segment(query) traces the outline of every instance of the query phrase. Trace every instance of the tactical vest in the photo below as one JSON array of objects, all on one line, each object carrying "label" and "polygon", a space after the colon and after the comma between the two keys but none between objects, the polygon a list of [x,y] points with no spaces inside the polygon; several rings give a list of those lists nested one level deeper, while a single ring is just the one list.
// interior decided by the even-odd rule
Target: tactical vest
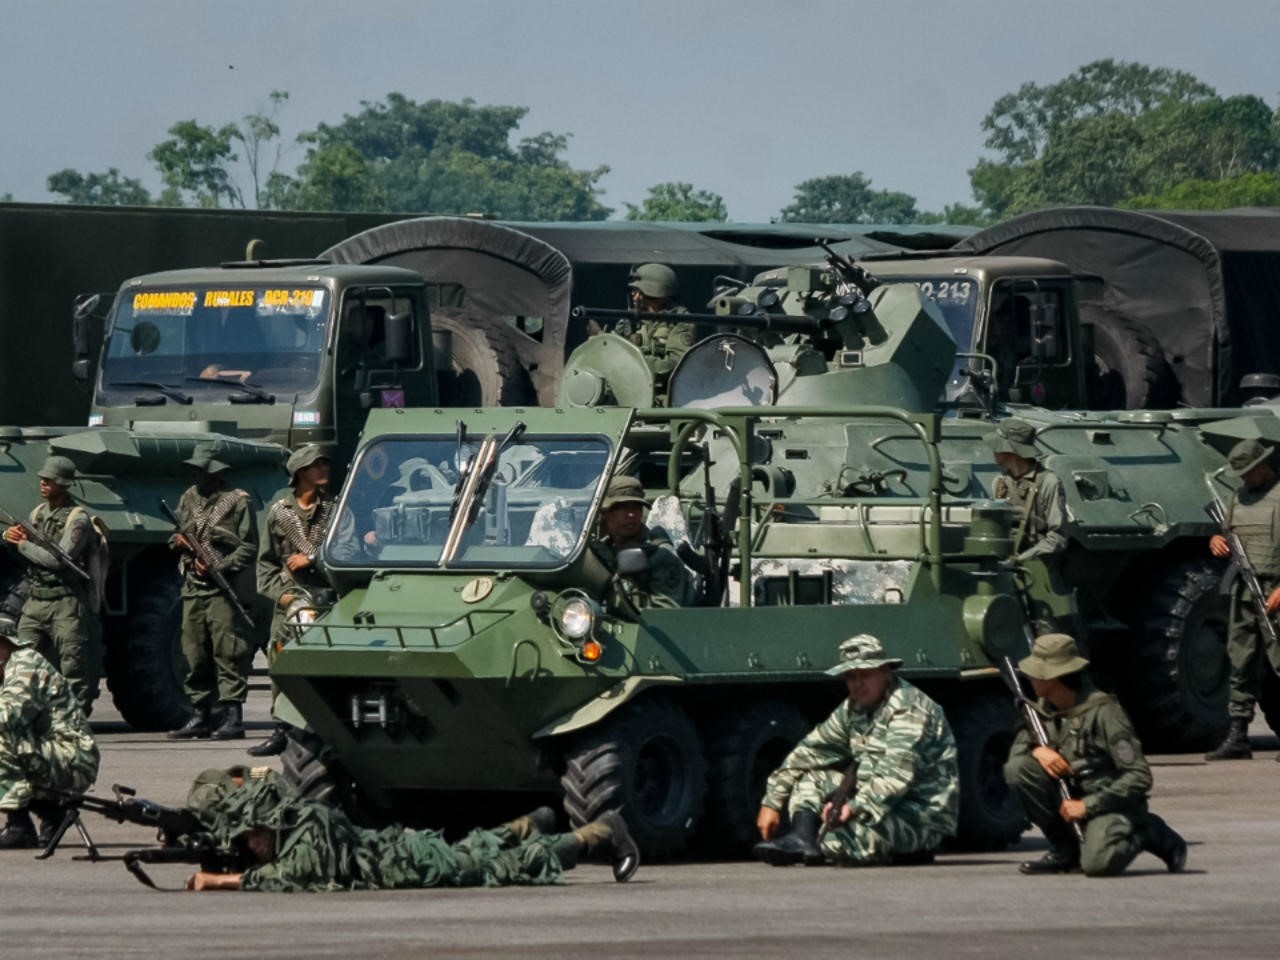
[{"label": "tactical vest", "polygon": [[1226,521],[1229,528],[1239,536],[1249,560],[1260,577],[1277,578],[1280,573],[1280,482],[1276,482],[1262,491],[1244,489],[1238,490]]},{"label": "tactical vest", "polygon": [[[56,599],[69,595],[88,595],[88,586],[68,571],[48,569],[34,564],[27,564],[26,575],[30,584],[29,595],[34,598],[44,600]],[[73,503],[57,508],[51,508],[43,501],[31,513],[28,520],[31,526],[52,543],[60,544],[73,512],[78,509],[83,512],[83,508]]]},{"label": "tactical vest", "polygon": [[994,491],[997,497],[1007,499],[1013,510],[1015,531],[1021,531],[1013,547],[1016,553],[1031,547],[1044,538],[1048,530],[1047,519],[1043,511],[1036,510],[1035,499],[1044,479],[1044,470],[1037,465],[1017,479],[1004,476],[997,479]]}]

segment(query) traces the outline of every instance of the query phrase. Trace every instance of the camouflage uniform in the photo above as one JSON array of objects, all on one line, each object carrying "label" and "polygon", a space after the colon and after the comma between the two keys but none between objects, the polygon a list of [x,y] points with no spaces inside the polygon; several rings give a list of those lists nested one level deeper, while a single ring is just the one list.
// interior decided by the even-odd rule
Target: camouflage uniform
[{"label": "camouflage uniform", "polygon": [[[97,677],[97,667],[90,671],[89,656],[99,656],[99,620],[91,605],[91,585],[66,569],[60,558],[29,540],[15,546],[26,565],[29,590],[18,627],[18,636],[22,644],[35,647],[46,659],[59,668],[86,715],[97,692],[90,676]],[[85,509],[72,503],[53,509],[43,501],[31,513],[28,523],[47,539],[55,543],[83,568],[89,548],[96,542],[97,534]]]},{"label": "camouflage uniform", "polygon": [[475,831],[456,844],[449,845],[436,830],[413,831],[394,826],[381,830],[357,828],[338,808],[304,798],[277,774],[265,770],[239,788],[211,789],[205,775],[196,785],[203,794],[202,807],[197,813],[222,845],[230,846],[251,829],[264,826],[275,834],[275,855],[270,862],[249,867],[241,877],[242,890],[279,892],[361,890],[447,886],[541,885],[560,882],[563,872],[576,864],[581,843],[573,834],[545,835],[535,832],[522,839],[509,827]]},{"label": "camouflage uniform", "polygon": [[[254,652],[241,621],[230,602],[213,581],[197,573],[193,556],[184,552],[181,564],[184,573],[182,647],[190,669],[184,687],[195,708],[208,706],[216,699],[224,704],[245,702],[248,682]],[[192,531],[206,548],[221,558],[216,568],[231,582],[253,561],[258,545],[256,514],[245,490],[218,490],[206,496],[193,485],[182,495],[175,513],[183,527]],[[177,549],[176,537],[170,539],[170,547]]]},{"label": "camouflage uniform", "polygon": [[610,571],[617,570],[617,550],[626,547],[641,547],[649,561],[649,569],[642,582],[626,579],[629,594],[638,607],[685,607],[696,603],[696,589],[691,572],[680,559],[669,537],[663,529],[645,527],[638,541],[616,547],[609,538],[600,539],[592,548]]},{"label": "camouflage uniform", "polygon": [[34,650],[17,647],[3,667],[3,683],[0,687],[0,811],[11,812],[25,810],[42,789],[57,788],[79,792],[89,789],[95,781],[99,765],[99,752],[86,719],[69,685],[48,660]]},{"label": "camouflage uniform", "polygon": [[763,805],[778,810],[787,809],[793,821],[799,811],[821,812],[825,799],[838,785],[847,767],[858,762],[856,793],[850,802],[856,814],[849,822],[826,832],[821,839],[821,851],[829,859],[841,865],[890,863],[894,855],[932,850],[956,830],[959,800],[956,744],[940,706],[902,678],[894,677],[885,700],[872,713],[853,706],[846,700],[821,724],[802,739],[767,781]]},{"label": "camouflage uniform", "polygon": [[[1280,673],[1280,649],[1267,641],[1244,579],[1238,576],[1231,585],[1227,650],[1231,667],[1228,712],[1230,717],[1243,719],[1246,723],[1253,718],[1263,670],[1269,669]],[[1239,536],[1249,560],[1254,568],[1265,597],[1275,588],[1280,577],[1280,480],[1275,480],[1264,487],[1256,489],[1242,488],[1237,491],[1227,511],[1227,527]]]}]

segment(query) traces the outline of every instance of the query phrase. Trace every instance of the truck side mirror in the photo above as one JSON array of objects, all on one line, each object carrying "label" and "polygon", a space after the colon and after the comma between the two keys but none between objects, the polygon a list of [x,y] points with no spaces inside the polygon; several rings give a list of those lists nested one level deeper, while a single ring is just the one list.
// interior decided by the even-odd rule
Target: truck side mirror
[{"label": "truck side mirror", "polygon": [[620,576],[630,578],[647,573],[649,569],[648,558],[643,549],[638,547],[622,549],[617,555],[617,571]]},{"label": "truck side mirror", "polygon": [[71,372],[74,378],[83,382],[89,380],[93,369],[93,356],[101,341],[100,319],[96,316],[95,312],[101,302],[101,294],[83,294],[76,297],[73,308],[72,336],[73,340],[73,360]]},{"label": "truck side mirror", "polygon": [[413,348],[412,339],[413,329],[411,312],[388,314],[385,323],[385,358],[388,363],[397,364],[409,364],[413,358]]}]

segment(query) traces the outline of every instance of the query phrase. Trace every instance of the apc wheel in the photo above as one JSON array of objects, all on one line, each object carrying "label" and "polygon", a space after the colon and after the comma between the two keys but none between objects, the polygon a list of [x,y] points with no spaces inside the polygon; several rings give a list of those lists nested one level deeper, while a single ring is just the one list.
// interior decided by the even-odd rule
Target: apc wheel
[{"label": "apc wheel", "polygon": [[305,798],[339,806],[345,791],[346,777],[339,767],[331,752],[319,737],[309,731],[294,729],[289,730],[285,749],[281,755],[281,768],[284,779],[298,790]]},{"label": "apc wheel", "polygon": [[430,315],[434,331],[450,333],[452,346],[450,370],[439,374],[441,401],[451,406],[483,407],[519,405],[530,401],[533,393],[528,374],[524,369],[505,323],[499,318],[479,315],[455,308],[438,308]]},{"label": "apc wheel", "polygon": [[958,825],[954,845],[957,849],[987,851],[1000,850],[1017,841],[1027,826],[1026,817],[1016,796],[1005,781],[1003,771],[1015,733],[1015,716],[1008,698],[992,695],[981,695],[979,699],[955,703],[946,711],[957,744],[960,799]]},{"label": "apc wheel", "polygon": [[1146,326],[1112,310],[1093,306],[1085,308],[1083,321],[1092,325],[1096,379],[1090,384],[1091,406],[1095,409],[1107,410],[1167,408],[1175,404],[1178,392],[1176,380],[1157,340]]},{"label": "apc wheel", "polygon": [[811,726],[793,705],[776,701],[755,704],[730,713],[713,726],[709,738],[708,755],[711,759],[708,778],[707,814],[702,821],[709,851],[726,856],[747,856],[753,842],[758,839],[755,823],[767,779],[801,738],[810,731]]},{"label": "apc wheel", "polygon": [[181,649],[181,582],[174,564],[154,561],[134,561],[129,570],[129,616],[107,618],[104,623],[107,683],[117,710],[132,727],[142,730],[170,730],[180,727],[190,713],[190,703],[183,686],[188,667]]},{"label": "apc wheel", "polygon": [[1142,742],[1149,750],[1171,752],[1200,752],[1216,746],[1226,733],[1229,671],[1225,645],[1227,609],[1219,591],[1221,567],[1209,561],[1194,560],[1183,563],[1169,570],[1157,585],[1150,600],[1134,619],[1134,647],[1126,681],[1119,685]]},{"label": "apc wheel", "polygon": [[656,700],[625,705],[599,729],[580,739],[566,757],[566,768],[561,780],[564,793],[564,807],[574,827],[580,826],[613,809],[621,812],[644,857],[653,860],[668,859],[686,848],[694,824],[701,818],[706,790],[706,764],[697,731],[683,709],[669,702]]}]

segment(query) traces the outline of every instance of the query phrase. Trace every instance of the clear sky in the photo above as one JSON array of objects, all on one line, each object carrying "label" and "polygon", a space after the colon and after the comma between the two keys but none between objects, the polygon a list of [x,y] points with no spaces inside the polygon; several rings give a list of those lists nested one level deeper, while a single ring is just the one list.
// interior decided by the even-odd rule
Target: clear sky
[{"label": "clear sky", "polygon": [[[115,167],[157,191],[160,183],[145,155],[182,118],[219,126],[265,105],[269,90],[287,90],[291,98],[279,118],[288,138],[398,91],[415,100],[460,99],[530,108],[519,134],[572,133],[567,159],[577,168],[609,164],[604,201],[621,213],[660,181],[685,181],[722,195],[734,221],[767,221],[791,200],[795,184],[812,177],[863,171],[877,188],[908,192],[927,210],[971,200],[967,171],[983,152],[980,122],[997,98],[1026,82],[1053,83],[1089,61],[1109,57],[1186,70],[1224,94],[1257,93],[1274,108],[1280,98],[1280,0],[733,0],[27,0],[0,0],[0,191],[23,201],[54,201],[44,188],[46,176],[67,166],[88,173]],[[280,166],[290,174],[304,156],[296,146]]]}]

